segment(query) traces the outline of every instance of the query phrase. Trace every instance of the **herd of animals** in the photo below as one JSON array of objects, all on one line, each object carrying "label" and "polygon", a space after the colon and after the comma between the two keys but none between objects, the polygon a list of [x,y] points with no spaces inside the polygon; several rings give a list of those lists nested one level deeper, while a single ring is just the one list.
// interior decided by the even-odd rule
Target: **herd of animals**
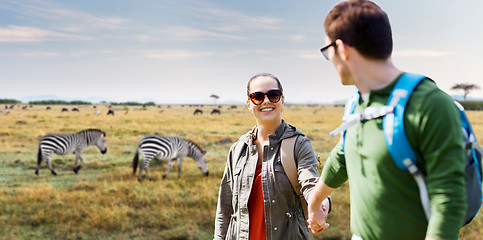
[{"label": "herd of animals", "polygon": [[[143,170],[149,179],[151,179],[149,172],[149,162],[154,159],[168,162],[168,168],[163,177],[164,179],[172,168],[174,161],[177,162],[178,179],[181,175],[182,162],[186,156],[194,159],[199,169],[205,176],[209,175],[208,165],[205,157],[206,151],[193,141],[172,136],[166,136],[148,135],[141,139],[137,146],[132,165],[133,169],[133,174],[136,175],[139,166],[137,179],[141,182]],[[55,134],[47,134],[40,139],[38,147],[37,164],[34,174],[38,175],[42,163],[45,162],[52,175],[58,175],[52,166],[51,157],[53,153],[61,155],[71,154],[75,154],[73,171],[77,174],[81,168],[83,161],[82,153],[88,146],[95,145],[103,155],[107,152],[106,141],[106,133],[99,129],[87,129],[77,133],[65,134],[61,133]],[[194,115],[203,114],[202,110],[197,108],[194,112]],[[219,109],[213,109],[211,114],[221,114]],[[114,109],[109,109],[106,115],[114,115]],[[61,108],[61,112],[69,112],[68,108]],[[72,108],[71,112],[79,112],[79,108]],[[139,154],[144,160],[140,163],[139,161]],[[101,110],[96,110],[95,115],[99,115]],[[52,107],[46,107],[46,110],[52,110]],[[231,108],[237,108],[232,106]]]},{"label": "herd of animals", "polygon": [[[0,110],[0,113],[6,114],[10,113],[9,109],[13,109],[15,105],[11,105],[10,107],[6,105],[4,109]],[[220,115],[221,111],[219,109],[213,108],[210,114],[213,115]],[[196,108],[193,113],[193,115],[201,115],[203,114],[203,110],[198,108]],[[114,115],[115,111],[115,109],[111,109],[110,106],[107,112],[107,115]],[[80,112],[79,108],[75,107],[74,106],[71,110],[73,112]],[[68,108],[63,107],[62,109],[61,107],[61,112],[68,112],[69,110]],[[100,110],[96,110],[94,114],[94,115],[98,116],[101,112]],[[22,110],[28,109],[29,105],[24,105],[23,107],[22,105]],[[48,107],[47,105],[46,110],[52,110],[52,109],[49,105]],[[233,104],[230,108],[233,109],[238,107],[234,105]],[[164,112],[164,110],[161,110],[160,113]],[[126,114],[129,112],[127,111],[124,113]],[[31,104],[30,107],[32,107]],[[96,108],[95,105],[94,108]]]},{"label": "herd of animals", "polygon": [[[163,177],[164,179],[172,168],[173,163],[176,159],[178,168],[178,179],[181,175],[181,168],[183,160],[187,156],[195,160],[198,167],[205,176],[209,175],[208,165],[205,157],[206,151],[193,141],[176,137],[168,136],[148,135],[141,139],[138,144],[132,163],[133,173],[135,176],[139,163],[139,154],[143,155],[143,160],[139,167],[138,180],[142,181],[142,172],[145,171],[148,178],[151,179],[149,172],[149,162],[153,159],[164,161],[168,161],[168,168]],[[38,146],[37,163],[35,174],[38,175],[41,163],[45,161],[47,166],[53,175],[58,175],[52,167],[51,156],[53,153],[61,155],[71,154],[75,154],[75,159],[73,171],[77,174],[82,166],[83,160],[81,154],[88,146],[95,145],[103,155],[107,152],[106,141],[105,142],[106,133],[99,129],[87,129],[77,133],[67,134],[47,134],[41,138]]]},{"label": "herd of animals", "polygon": [[[195,160],[197,166],[205,177],[209,175],[208,165],[205,157],[206,151],[196,143],[190,140],[172,136],[149,135],[142,138],[138,143],[132,164],[133,172],[133,176],[138,172],[137,180],[142,181],[143,170],[150,180],[149,170],[149,162],[154,159],[168,162],[168,168],[162,177],[165,178],[172,168],[174,161],[177,162],[178,179],[181,175],[181,171],[182,163],[185,157],[189,157]],[[34,173],[38,175],[42,163],[45,162],[52,175],[58,175],[52,167],[51,156],[53,153],[61,155],[71,154],[75,154],[74,165],[73,171],[77,174],[82,167],[83,159],[81,154],[88,146],[95,145],[103,155],[107,152],[106,141],[105,142],[106,133],[99,129],[87,129],[77,133],[65,134],[61,133],[55,134],[48,134],[42,137],[39,142],[37,158],[37,165]],[[196,108],[192,115],[199,115],[203,114],[203,110]],[[221,111],[215,108],[211,111],[211,115],[215,114],[220,115]],[[109,108],[107,115],[114,115],[114,109]],[[14,108],[6,106],[2,113],[9,113],[8,109]],[[73,112],[79,112],[78,108],[75,107],[70,110]],[[61,112],[68,112],[69,108],[61,108]],[[96,110],[94,115],[99,115],[101,110]],[[142,155],[143,161],[139,163],[139,155]],[[51,106],[47,106],[45,110],[52,110]],[[231,110],[238,106],[230,106]],[[28,108],[24,105],[22,109]],[[140,170],[137,172],[138,166]],[[163,109],[160,113],[164,112]]]}]

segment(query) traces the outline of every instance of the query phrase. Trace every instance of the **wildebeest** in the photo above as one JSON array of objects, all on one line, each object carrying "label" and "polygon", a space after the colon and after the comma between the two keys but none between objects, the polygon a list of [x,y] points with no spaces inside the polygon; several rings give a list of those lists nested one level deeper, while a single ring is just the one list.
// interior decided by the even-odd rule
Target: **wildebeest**
[{"label": "wildebeest", "polygon": [[195,109],[194,113],[193,114],[193,115],[202,114],[203,114],[203,111],[200,109]]},{"label": "wildebeest", "polygon": [[211,115],[217,114],[220,115],[221,113],[219,109],[214,109],[211,111]]},{"label": "wildebeest", "polygon": [[136,174],[137,168],[139,164],[139,153],[141,153],[143,157],[143,161],[141,164],[139,169],[138,180],[141,181],[142,171],[145,170],[149,179],[151,179],[148,170],[150,161],[154,158],[161,160],[168,161],[168,168],[163,177],[164,179],[171,170],[174,160],[177,160],[178,168],[178,179],[181,175],[181,166],[183,161],[186,156],[193,158],[196,162],[198,167],[205,176],[209,175],[207,163],[205,156],[206,152],[197,144],[192,141],[175,137],[152,135],[148,135],[140,140],[137,147],[133,160],[132,167],[133,165],[133,174]]},{"label": "wildebeest", "polygon": [[72,108],[71,112],[72,111],[75,112],[79,112],[79,109],[77,108]]},{"label": "wildebeest", "polygon": [[62,108],[61,112],[68,112],[68,109],[66,108]]},{"label": "wildebeest", "polygon": [[[82,165],[83,159],[81,155],[85,148],[91,145],[96,145],[103,155],[107,152],[105,141],[106,133],[98,129],[87,129],[80,132],[71,134],[49,134],[44,136],[40,139],[38,151],[38,160],[35,174],[38,175],[41,163],[45,160],[48,167],[53,175],[57,175],[53,169],[51,164],[50,157],[52,153],[63,155],[73,153],[75,154],[75,162],[73,171],[77,174]],[[80,158],[80,162],[78,165],[77,163]]]},{"label": "wildebeest", "polygon": [[51,110],[51,108],[52,107],[48,106],[47,105],[46,110]]},{"label": "wildebeest", "polygon": [[114,111],[111,109],[109,109],[107,113],[107,115],[113,115],[114,117]]}]

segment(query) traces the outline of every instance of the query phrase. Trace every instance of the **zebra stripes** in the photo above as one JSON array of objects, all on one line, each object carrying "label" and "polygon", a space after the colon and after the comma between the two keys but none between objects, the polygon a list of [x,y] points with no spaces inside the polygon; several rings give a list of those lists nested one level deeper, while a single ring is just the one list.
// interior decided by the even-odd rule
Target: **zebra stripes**
[{"label": "zebra stripes", "polygon": [[154,158],[161,160],[168,161],[168,168],[163,177],[164,179],[172,169],[173,161],[177,159],[178,169],[178,178],[180,178],[181,172],[181,166],[185,156],[193,158],[196,162],[198,167],[205,176],[209,174],[207,162],[204,156],[206,152],[194,142],[176,137],[166,136],[148,135],[140,140],[133,160],[133,173],[135,176],[139,162],[139,152],[143,155],[143,161],[139,168],[138,180],[141,181],[142,171],[145,170],[148,177],[150,180],[149,169],[149,162]]},{"label": "zebra stripes", "polygon": [[[52,153],[63,155],[74,153],[75,155],[75,162],[73,171],[77,174],[82,165],[83,159],[81,154],[89,145],[96,145],[103,155],[107,150],[105,142],[106,133],[98,129],[88,129],[77,133],[71,134],[49,134],[44,136],[40,139],[38,151],[38,160],[35,172],[38,175],[41,163],[45,160],[48,167],[53,175],[57,175],[55,171],[53,170],[50,159]],[[77,163],[80,158],[80,162],[78,165]]]}]

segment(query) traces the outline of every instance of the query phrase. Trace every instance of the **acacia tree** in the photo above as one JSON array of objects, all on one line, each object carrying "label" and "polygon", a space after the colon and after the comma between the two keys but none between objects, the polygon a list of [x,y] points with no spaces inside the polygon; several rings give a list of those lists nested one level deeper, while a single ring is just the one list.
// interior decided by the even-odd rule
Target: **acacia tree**
[{"label": "acacia tree", "polygon": [[213,94],[209,97],[214,99],[214,103],[216,106],[216,100],[219,99],[219,96],[218,96],[214,94]]},{"label": "acacia tree", "polygon": [[450,89],[453,90],[461,90],[463,91],[463,95],[465,102],[467,97],[467,96],[471,91],[480,89],[480,87],[479,86],[475,84],[465,83],[459,83],[461,84],[456,84]]}]

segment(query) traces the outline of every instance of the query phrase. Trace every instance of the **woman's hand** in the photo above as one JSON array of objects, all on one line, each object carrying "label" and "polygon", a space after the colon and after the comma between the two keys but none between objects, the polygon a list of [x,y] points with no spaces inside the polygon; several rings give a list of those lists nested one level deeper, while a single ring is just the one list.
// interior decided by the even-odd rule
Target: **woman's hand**
[{"label": "woman's hand", "polygon": [[329,202],[326,198],[321,205],[315,208],[310,208],[309,206],[308,213],[309,216],[307,222],[309,229],[311,229],[313,233],[321,233],[322,231],[330,226],[326,221],[328,212],[328,206]]}]

